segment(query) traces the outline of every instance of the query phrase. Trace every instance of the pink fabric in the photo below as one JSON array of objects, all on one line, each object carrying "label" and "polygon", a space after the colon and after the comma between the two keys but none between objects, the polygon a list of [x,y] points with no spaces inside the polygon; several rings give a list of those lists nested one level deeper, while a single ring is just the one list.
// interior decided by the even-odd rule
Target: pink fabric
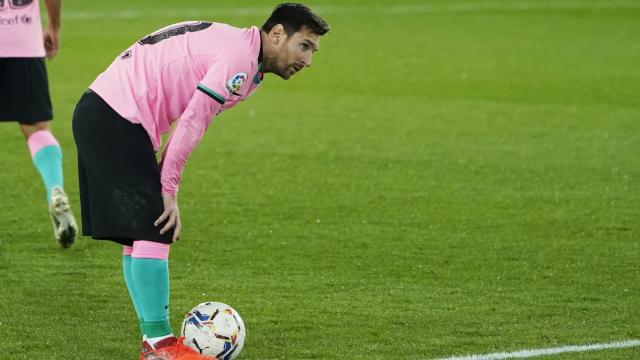
[{"label": "pink fabric", "polygon": [[[184,22],[167,27],[136,43],[124,52],[89,86],[119,114],[133,123],[139,123],[145,128],[156,151],[161,147],[161,135],[170,132],[172,124],[179,119],[163,153],[161,175],[162,193],[169,195],[177,195],[180,179],[186,160],[197,146],[215,115],[236,105],[255,91],[261,80],[258,59],[261,47],[260,30],[256,27],[242,29],[218,23]],[[165,31],[173,31],[174,35],[166,37],[151,37]]]},{"label": "pink fabric", "polygon": [[23,8],[12,5],[11,1],[4,1],[4,5],[0,7],[0,57],[44,57],[45,53],[40,16],[39,1],[34,0],[31,4]]},{"label": "pink fabric", "polygon": [[134,258],[141,258],[156,259],[167,260],[169,256],[170,246],[171,245],[142,240],[137,240],[133,242],[133,247],[131,255]]},{"label": "pink fabric", "polygon": [[32,157],[40,150],[45,147],[49,146],[54,145],[59,147],[59,144],[56,139],[50,131],[46,130],[40,130],[35,132],[28,138],[27,143]]},{"label": "pink fabric", "polygon": [[123,245],[122,254],[124,256],[131,256],[133,249],[133,247],[129,246]]}]

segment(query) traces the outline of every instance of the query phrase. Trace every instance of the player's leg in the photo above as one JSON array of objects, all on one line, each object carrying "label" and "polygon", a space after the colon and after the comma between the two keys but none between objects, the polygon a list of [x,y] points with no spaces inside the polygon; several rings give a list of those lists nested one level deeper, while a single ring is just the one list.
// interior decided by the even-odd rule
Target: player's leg
[{"label": "player's leg", "polygon": [[[152,339],[165,337],[174,343],[168,319],[169,282],[168,273],[168,253],[172,232],[162,235],[152,222],[163,212],[159,169],[152,144],[145,130],[138,124],[134,124],[122,118],[96,94],[89,91],[81,99],[74,114],[73,130],[82,169],[79,178],[86,179],[85,192],[81,191],[81,202],[83,215],[88,211],[90,219],[90,228],[83,227],[83,234],[93,238],[110,240],[126,245],[123,258],[123,271],[126,284],[144,335]],[[133,241],[140,238],[147,241]],[[130,255],[128,246],[132,246]],[[156,346],[165,345],[156,342]]]},{"label": "player's leg", "polygon": [[21,122],[20,127],[29,148],[34,165],[40,174],[44,185],[51,218],[54,230],[54,235],[60,245],[66,248],[73,244],[77,231],[77,227],[75,219],[70,209],[69,201],[64,189],[62,165],[62,151],[58,142],[50,130],[50,121],[43,121],[28,124]]},{"label": "player's leg", "polygon": [[139,359],[195,360],[207,360],[207,359],[183,344],[183,338],[177,339],[173,334],[169,321],[169,279],[168,260],[170,248],[169,244],[153,241],[137,240],[133,242],[132,255],[132,264],[131,269],[136,296],[144,321],[144,332],[147,336],[143,341],[143,352]]},{"label": "player's leg", "polygon": [[132,268],[132,257],[133,247],[124,245],[123,248],[123,272],[126,285],[137,316],[141,335],[144,341],[146,336],[144,326],[144,317],[142,311],[142,307],[140,304],[140,299],[136,290],[134,283]]},{"label": "player's leg", "polygon": [[20,128],[28,146],[34,165],[40,174],[45,187],[47,201],[51,202],[51,194],[54,187],[63,187],[62,156],[62,152],[59,143],[52,133],[50,127],[50,121],[42,121],[33,123],[21,123]]},{"label": "player's leg", "polygon": [[54,197],[59,199],[57,206],[50,206],[50,210],[54,224],[54,231],[57,239],[64,248],[71,245],[75,238],[76,229],[75,220],[68,207],[68,200],[62,189],[63,182],[62,173],[62,154],[59,144],[50,131],[50,121],[53,117],[48,85],[46,66],[43,58],[0,58],[0,121],[15,121],[20,123],[20,127],[30,150],[34,164],[39,172],[44,182],[47,196],[47,202],[51,204]]},{"label": "player's leg", "polygon": [[152,241],[138,240],[133,243],[131,258],[131,271],[134,287],[135,296],[144,320],[143,326],[146,337],[147,350],[154,349],[173,344],[175,340],[169,321],[169,276],[168,261],[170,245]]},{"label": "player's leg", "polygon": [[45,184],[46,198],[49,203],[53,187],[62,187],[63,183],[62,174],[62,152],[58,142],[51,132],[50,123],[53,116],[46,68],[44,59],[36,58],[13,59],[10,63],[13,71],[14,82],[24,84],[13,89],[14,102],[18,102],[22,111],[14,114],[15,118],[20,124],[20,128],[29,148],[33,161]]}]

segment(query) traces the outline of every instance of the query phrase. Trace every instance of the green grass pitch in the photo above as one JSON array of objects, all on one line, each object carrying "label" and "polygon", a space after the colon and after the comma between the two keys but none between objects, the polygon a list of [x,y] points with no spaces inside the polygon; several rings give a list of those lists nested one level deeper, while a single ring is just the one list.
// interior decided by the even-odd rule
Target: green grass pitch
[{"label": "green grass pitch", "polygon": [[[177,332],[184,312],[202,301],[222,301],[237,308],[249,327],[243,359],[423,359],[615,341],[640,338],[640,220],[640,4],[622,0],[452,1],[343,1],[309,2],[330,23],[331,31],[322,41],[312,67],[286,82],[269,74],[253,97],[217,118],[186,166],[180,196],[184,234],[170,255],[172,324]],[[0,143],[2,155],[0,180],[0,359],[135,359],[140,348],[136,320],[122,280],[120,246],[81,238],[70,250],[59,249],[52,237],[42,186],[16,124],[3,123]],[[55,117],[53,129],[64,149],[66,187],[79,214],[75,152],[70,123],[75,103],[92,80],[128,45],[160,27],[183,20],[213,20],[241,26],[261,24],[275,3],[263,1],[226,2],[198,0],[64,1],[61,53],[48,66]],[[563,360],[640,358],[637,348],[551,356]]]}]

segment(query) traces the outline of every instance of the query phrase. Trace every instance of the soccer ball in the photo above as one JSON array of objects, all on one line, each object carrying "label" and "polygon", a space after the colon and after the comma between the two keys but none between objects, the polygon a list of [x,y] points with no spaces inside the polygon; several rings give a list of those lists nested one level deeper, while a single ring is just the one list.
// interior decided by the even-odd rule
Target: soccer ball
[{"label": "soccer ball", "polygon": [[235,358],[241,351],[244,345],[246,334],[246,330],[243,321],[236,310],[225,304],[217,302],[207,302],[198,305],[188,312],[182,324],[181,334],[185,337],[184,344],[206,357],[215,357],[220,360],[230,360]]}]

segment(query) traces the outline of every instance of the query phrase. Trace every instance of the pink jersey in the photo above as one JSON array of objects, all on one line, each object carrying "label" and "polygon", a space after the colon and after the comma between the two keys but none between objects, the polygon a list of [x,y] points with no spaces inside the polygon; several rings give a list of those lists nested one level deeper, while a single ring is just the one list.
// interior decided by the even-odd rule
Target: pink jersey
[{"label": "pink jersey", "polygon": [[38,0],[27,1],[23,0],[5,0],[0,2],[0,57],[44,57],[45,53]]},{"label": "pink jersey", "polygon": [[201,22],[184,22],[164,28],[140,40],[125,51],[89,87],[102,98],[119,114],[133,123],[141,124],[147,132],[156,151],[161,147],[161,135],[171,131],[172,124],[179,119],[164,150],[161,166],[162,193],[173,195],[177,194],[180,179],[185,162],[202,138],[214,115],[235,105],[249,96],[261,82],[259,58],[261,50],[260,30],[256,27],[242,29],[219,23]]}]

